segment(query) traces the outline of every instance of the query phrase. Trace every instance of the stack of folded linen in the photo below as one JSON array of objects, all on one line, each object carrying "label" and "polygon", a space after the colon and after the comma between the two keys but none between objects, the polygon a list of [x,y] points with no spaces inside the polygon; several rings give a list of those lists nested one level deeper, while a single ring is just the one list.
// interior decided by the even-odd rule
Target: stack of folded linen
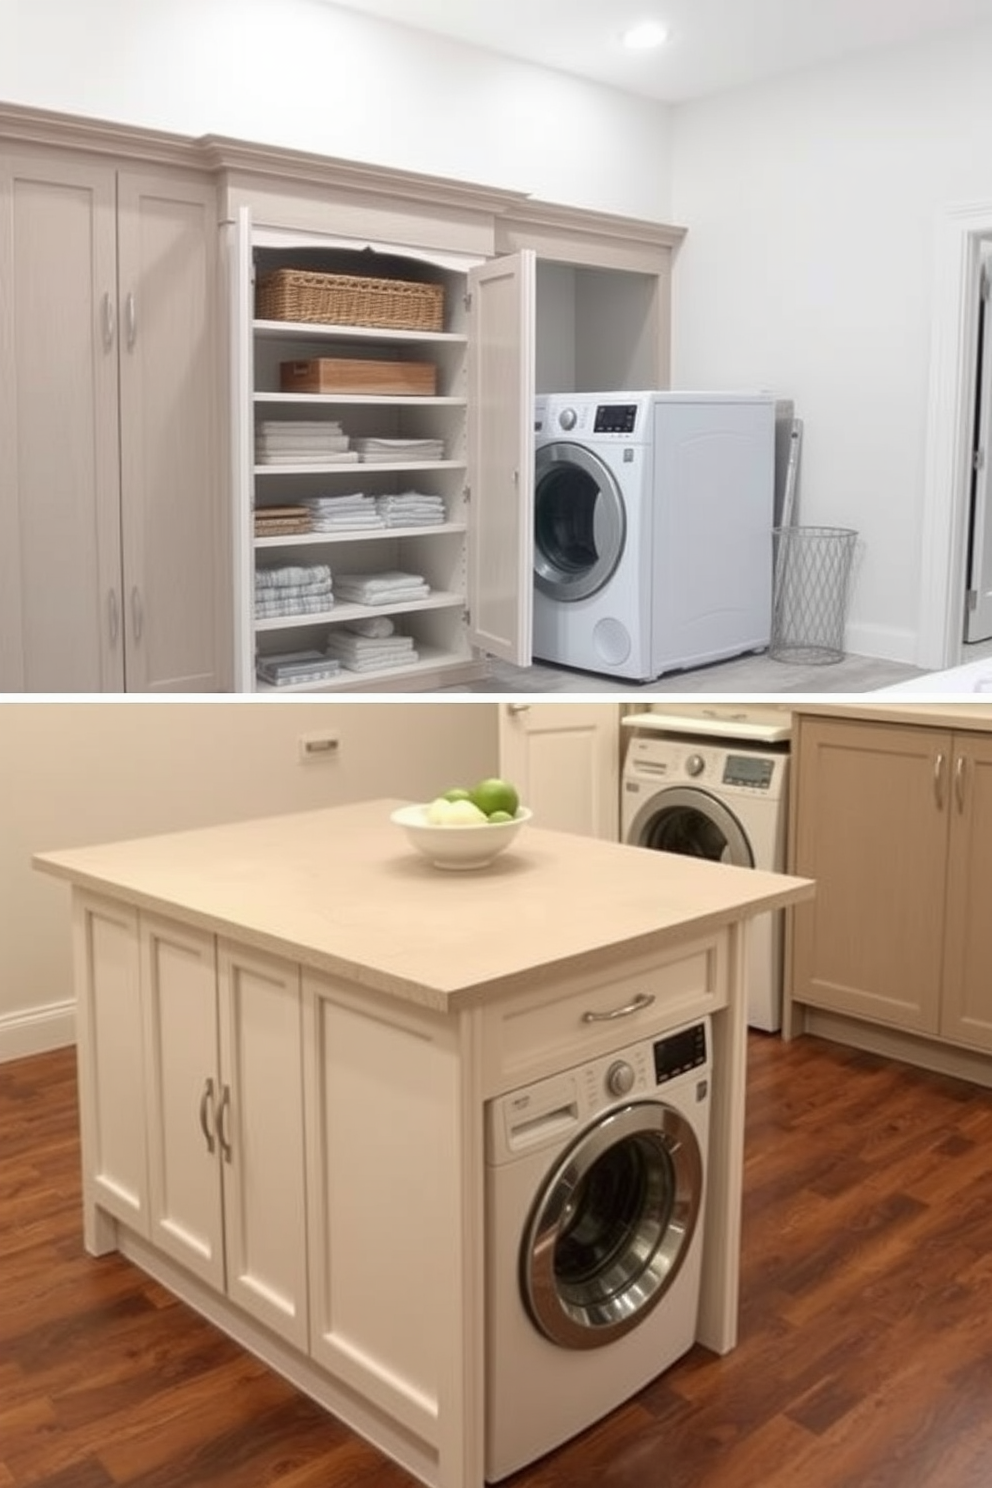
[{"label": "stack of folded linen", "polygon": [[388,571],[368,574],[338,574],[335,580],[335,592],[341,600],[366,605],[378,605],[404,602],[428,597],[431,591],[422,576],[399,571]]},{"label": "stack of folded linen", "polygon": [[358,461],[358,453],[350,448],[350,441],[338,421],[319,420],[261,420],[257,426],[255,437],[255,456],[257,464],[323,465],[333,463],[354,463]]},{"label": "stack of folded linen", "polygon": [[366,634],[349,625],[343,625],[333,629],[328,635],[326,649],[328,656],[337,660],[347,670],[357,672],[372,672],[412,665],[420,659],[412,637],[395,632],[391,625],[388,633]]},{"label": "stack of folded linen", "polygon": [[370,528],[381,528],[386,524],[377,511],[375,497],[360,493],[350,495],[313,497],[302,498],[302,503],[310,514],[312,530],[318,532],[329,532]]},{"label": "stack of folded linen", "polygon": [[311,531],[311,518],[309,508],[303,505],[277,505],[254,508],[254,528],[256,537],[287,535]]},{"label": "stack of folded linen", "polygon": [[331,570],[327,564],[287,565],[256,568],[255,577],[255,619],[262,619],[324,612],[332,607],[333,601]]},{"label": "stack of folded linen", "polygon": [[274,654],[261,655],[256,658],[256,674],[259,680],[274,686],[282,686],[328,680],[340,673],[340,662],[314,649]]},{"label": "stack of folded linen", "polygon": [[362,461],[380,463],[431,462],[444,460],[444,441],[439,439],[358,438],[354,442],[354,447]]},{"label": "stack of folded linen", "polygon": [[376,509],[386,527],[422,526],[442,524],[446,518],[444,502],[440,496],[411,491],[376,497]]}]

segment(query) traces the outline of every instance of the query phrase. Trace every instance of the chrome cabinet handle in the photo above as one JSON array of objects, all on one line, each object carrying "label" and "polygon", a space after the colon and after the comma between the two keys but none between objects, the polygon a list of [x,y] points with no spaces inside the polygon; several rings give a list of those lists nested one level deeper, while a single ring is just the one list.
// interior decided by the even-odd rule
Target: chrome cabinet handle
[{"label": "chrome cabinet handle", "polygon": [[110,589],[108,593],[108,615],[109,633],[111,645],[116,645],[120,630],[120,614],[117,594],[115,589]]},{"label": "chrome cabinet handle", "polygon": [[126,297],[125,306],[126,341],[128,350],[133,350],[136,343],[137,333],[136,303],[134,293],[130,291]]},{"label": "chrome cabinet handle", "polygon": [[956,758],[954,775],[955,795],[958,811],[963,811],[965,802],[966,784],[966,759],[962,754]]},{"label": "chrome cabinet handle", "polygon": [[582,1014],[582,1021],[588,1024],[602,1022],[607,1022],[627,1017],[652,1005],[656,997],[652,994],[640,993],[632,1001],[620,1007],[605,1012],[587,1011]]},{"label": "chrome cabinet handle", "polygon": [[137,586],[133,586],[131,598],[132,616],[132,623],[135,641],[141,641],[143,627],[143,609],[140,592]]},{"label": "chrome cabinet handle", "polygon": [[943,752],[938,752],[934,762],[933,782],[936,804],[938,809],[943,809],[944,802],[943,781],[945,758]]},{"label": "chrome cabinet handle", "polygon": [[216,1126],[222,1154],[225,1162],[230,1163],[232,1159],[232,1148],[227,1131],[227,1115],[230,1108],[231,1095],[229,1086],[225,1085],[223,1088],[217,1114]]},{"label": "chrome cabinet handle", "polygon": [[213,1154],[215,1150],[215,1136],[207,1122],[213,1105],[214,1089],[213,1079],[208,1077],[205,1082],[199,1105],[199,1125],[205,1140],[207,1150],[209,1154]]},{"label": "chrome cabinet handle", "polygon": [[115,310],[113,298],[109,292],[104,294],[102,306],[103,336],[105,349],[110,350],[113,345],[115,337]]}]

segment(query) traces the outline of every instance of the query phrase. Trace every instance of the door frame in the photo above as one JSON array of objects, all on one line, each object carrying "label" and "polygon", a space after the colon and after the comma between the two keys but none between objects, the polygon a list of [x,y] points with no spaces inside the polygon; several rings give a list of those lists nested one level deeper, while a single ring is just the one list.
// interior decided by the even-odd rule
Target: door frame
[{"label": "door frame", "polygon": [[917,664],[936,671],[959,664],[962,658],[966,560],[971,480],[971,442],[975,392],[975,367],[982,244],[992,239],[992,201],[948,207],[937,223],[935,247],[935,274],[921,553],[926,556],[921,568],[920,613]]}]

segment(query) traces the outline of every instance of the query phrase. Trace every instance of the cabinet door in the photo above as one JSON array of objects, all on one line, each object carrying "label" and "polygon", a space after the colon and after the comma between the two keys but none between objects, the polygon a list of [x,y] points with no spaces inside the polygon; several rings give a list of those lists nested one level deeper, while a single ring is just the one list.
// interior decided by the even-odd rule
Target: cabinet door
[{"label": "cabinet door", "polygon": [[939,1022],[951,738],[940,730],[821,719],[801,720],[795,758],[795,873],[817,880],[816,899],[794,910],[793,995],[797,1000],[920,1032],[936,1032]]},{"label": "cabinet door", "polygon": [[218,231],[216,193],[212,184],[167,176],[121,174],[119,184],[120,381],[122,486],[121,508],[124,554],[124,611],[127,641],[127,687],[129,691],[219,691],[229,684],[226,633],[229,628],[230,597],[220,428],[218,317]]},{"label": "cabinet door", "polygon": [[123,639],[121,634],[115,213],[114,170],[27,152],[0,156],[0,527],[0,691],[96,692],[123,688]]},{"label": "cabinet door", "polygon": [[305,1185],[300,974],[295,965],[222,942],[219,951],[221,1069],[229,1096],[220,1132],[227,1250],[227,1291],[231,1299],[283,1337],[305,1350],[308,1340]]},{"label": "cabinet door", "polygon": [[150,1233],[143,1086],[143,1022],[137,911],[121,904],[81,894],[74,900],[74,948],[76,972],[81,1111],[82,1161],[88,1244],[95,1251],[95,1207],[105,1211],[146,1237]]},{"label": "cabinet door", "polygon": [[469,378],[470,493],[468,547],[468,593],[471,621],[470,642],[485,652],[516,665],[529,666],[532,660],[535,255],[528,251],[471,269],[469,276],[471,300]]},{"label": "cabinet door", "polygon": [[534,811],[536,825],[600,838],[615,842],[619,840],[619,707],[607,704],[511,703],[500,707],[500,773],[518,787],[522,801]]},{"label": "cabinet door", "polygon": [[992,740],[985,736],[955,734],[953,752],[950,848],[947,880],[944,995],[940,1033],[955,1042],[992,1050],[992,916],[989,912],[989,897],[992,884]]},{"label": "cabinet door", "polygon": [[219,1290],[224,1284],[223,1223],[219,1169],[219,1136],[223,1092],[218,1074],[215,952],[213,936],[149,916],[142,916],[142,975],[147,1007],[146,1076],[151,1207],[151,1237],[154,1244]]}]

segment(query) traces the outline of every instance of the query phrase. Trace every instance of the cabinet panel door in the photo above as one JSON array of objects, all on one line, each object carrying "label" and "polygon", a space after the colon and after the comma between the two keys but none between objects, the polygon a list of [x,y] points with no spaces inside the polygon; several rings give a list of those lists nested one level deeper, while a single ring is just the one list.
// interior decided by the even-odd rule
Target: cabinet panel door
[{"label": "cabinet panel door", "polygon": [[152,1242],[218,1289],[224,1284],[223,1225],[217,1131],[222,1093],[217,1073],[216,976],[213,936],[148,916],[142,916],[142,970],[148,1010],[147,1081]]},{"label": "cabinet panel door", "polygon": [[218,236],[216,192],[207,182],[122,173],[119,183],[120,316],[122,515],[128,691],[219,691],[227,684],[224,632],[229,625],[228,560],[226,554],[218,367]]},{"label": "cabinet panel door", "polygon": [[953,792],[947,890],[945,977],[941,1033],[956,1042],[992,1050],[992,915],[989,911],[992,886],[992,739],[978,735],[954,735]]},{"label": "cabinet panel door", "polygon": [[816,718],[801,721],[795,760],[796,819],[794,872],[817,880],[816,897],[794,911],[793,995],[797,1000],[921,1032],[936,1032],[939,1021],[951,736],[936,730]]},{"label": "cabinet panel door", "polygon": [[0,691],[96,692],[123,688],[123,639],[120,628],[119,476],[116,311],[115,180],[114,170],[25,152],[0,157],[0,527]]},{"label": "cabinet panel door", "polygon": [[82,1157],[88,1235],[94,1234],[93,1205],[100,1207],[146,1237],[149,1233],[146,1134],[143,1098],[143,1024],[137,911],[120,904],[79,894],[74,903],[78,1036],[79,1053],[86,1066],[80,1070]]},{"label": "cabinet panel door", "polygon": [[522,802],[535,812],[535,825],[597,837],[614,842],[619,840],[619,708],[608,704],[510,703],[500,708],[500,773],[518,787]]},{"label": "cabinet panel door", "polygon": [[468,548],[469,568],[468,589],[471,618],[471,644],[514,665],[530,666],[532,657],[534,415],[535,257],[530,251],[470,270],[471,312],[469,366],[470,498]]},{"label": "cabinet panel door", "polygon": [[229,1099],[221,1134],[227,1257],[227,1290],[231,1299],[279,1334],[305,1350],[308,1340],[304,1132],[301,1054],[302,1031],[300,977],[297,966],[223,942],[219,950],[221,1068]]}]

